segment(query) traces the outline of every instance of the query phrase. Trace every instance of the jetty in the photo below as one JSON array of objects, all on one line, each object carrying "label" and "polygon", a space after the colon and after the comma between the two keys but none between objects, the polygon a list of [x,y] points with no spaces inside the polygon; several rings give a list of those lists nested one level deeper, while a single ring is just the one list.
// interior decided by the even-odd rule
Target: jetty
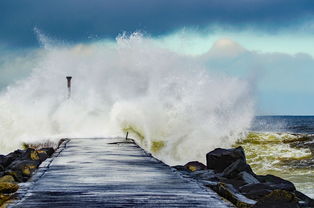
[{"label": "jetty", "polygon": [[21,187],[17,194],[18,199],[12,202],[8,207],[21,207],[25,208],[30,207],[212,207],[219,208],[234,207],[229,202],[224,200],[209,188],[203,186],[196,181],[190,178],[186,178],[174,169],[153,157],[131,140],[126,140],[122,138],[84,138],[80,139],[72,139],[65,142],[55,153],[53,157],[42,163],[37,171],[30,181],[21,184]]}]

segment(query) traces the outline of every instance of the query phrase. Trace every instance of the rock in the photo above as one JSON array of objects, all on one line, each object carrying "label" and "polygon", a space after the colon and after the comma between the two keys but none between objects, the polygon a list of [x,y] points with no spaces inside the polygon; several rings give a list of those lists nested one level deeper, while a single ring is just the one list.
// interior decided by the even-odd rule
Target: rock
[{"label": "rock", "polygon": [[0,193],[6,194],[11,193],[13,193],[17,191],[19,187],[17,184],[5,182],[0,182]]},{"label": "rock", "polygon": [[219,177],[219,181],[224,183],[227,184],[231,184],[234,188],[239,189],[239,187],[244,186],[246,183],[244,181],[236,179],[231,179],[227,178]]},{"label": "rock", "polygon": [[8,175],[4,175],[6,176],[2,176],[0,179],[0,182],[5,182],[14,183],[15,181],[13,177],[14,176]]},{"label": "rock", "polygon": [[0,163],[3,167],[5,162],[6,158],[5,160],[6,156],[2,155],[0,155]]},{"label": "rock", "polygon": [[36,150],[31,148],[27,148],[25,152],[21,155],[20,159],[23,160],[37,160],[35,161],[39,160],[39,156]]},{"label": "rock", "polygon": [[218,185],[217,190],[218,194],[227,199],[239,208],[249,208],[253,206],[256,202],[256,201],[249,199],[237,191],[232,185],[223,183],[218,183]]},{"label": "rock", "polygon": [[268,194],[257,202],[253,207],[254,208],[295,208],[299,208],[295,194],[292,193],[284,190],[273,190],[272,192]]},{"label": "rock", "polygon": [[313,199],[298,191],[295,191],[295,194],[296,196],[299,200],[300,207],[314,208],[314,201]]},{"label": "rock", "polygon": [[295,191],[296,189],[293,183],[289,181],[283,179],[279,177],[272,175],[259,176],[261,175],[255,177],[262,183],[264,183],[270,186],[273,190],[276,189],[284,190],[289,191]]},{"label": "rock", "polygon": [[8,194],[0,194],[0,205],[1,207],[5,207],[7,206],[2,206],[5,202],[12,198],[12,195]]},{"label": "rock", "polygon": [[48,158],[49,158],[49,156],[46,151],[42,150],[38,150],[36,151],[40,161],[42,162]]},{"label": "rock", "polygon": [[179,171],[188,171],[188,170],[185,166],[179,165],[175,166],[173,166],[171,167]]},{"label": "rock", "polygon": [[242,159],[238,159],[226,168],[224,169],[223,174],[222,172],[223,177],[229,178],[233,178],[235,177],[241,172],[245,171],[251,174],[251,175],[255,175],[250,166],[243,161]]},{"label": "rock", "polygon": [[15,181],[20,182],[24,182],[28,180],[36,169],[38,167],[39,163],[38,161],[25,160],[23,161],[15,161],[8,167],[8,171],[6,171],[6,174],[11,175],[14,177]]},{"label": "rock", "polygon": [[19,158],[25,151],[21,150],[17,150],[13,152],[8,154],[9,155],[6,155],[3,161],[3,165],[5,168],[10,165],[13,161]]},{"label": "rock", "polygon": [[203,170],[207,169],[205,165],[197,161],[191,161],[184,165],[184,167],[190,171],[193,171],[191,172],[196,171]]},{"label": "rock", "polygon": [[248,184],[243,186],[239,188],[239,190],[242,194],[251,199],[258,200],[270,193],[272,192],[272,187],[269,186],[269,185],[261,183],[256,183],[258,184]]},{"label": "rock", "polygon": [[38,151],[42,151],[46,152],[46,153],[48,156],[49,157],[53,156],[51,155],[56,151],[52,148],[42,148]]},{"label": "rock", "polygon": [[195,171],[190,173],[190,175],[194,178],[203,180],[207,180],[216,181],[218,180],[217,175],[213,170],[201,170],[199,171]]},{"label": "rock", "polygon": [[241,160],[245,163],[246,163],[246,160],[244,151],[242,147],[236,147],[238,148],[226,149],[218,148],[206,154],[207,168],[210,169],[215,170],[215,172],[221,172],[230,165],[236,161],[240,159]]},{"label": "rock", "polygon": [[260,183],[254,176],[249,173],[245,171],[241,171],[243,172],[240,172],[236,178],[237,179],[244,181],[247,184],[255,184]]}]

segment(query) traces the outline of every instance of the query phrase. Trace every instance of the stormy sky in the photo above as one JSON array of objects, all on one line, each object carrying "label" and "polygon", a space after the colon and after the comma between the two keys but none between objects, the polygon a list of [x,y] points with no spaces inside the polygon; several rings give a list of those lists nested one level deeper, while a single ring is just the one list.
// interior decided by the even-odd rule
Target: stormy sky
[{"label": "stormy sky", "polygon": [[314,11],[314,2],[310,0],[275,0],[271,1],[259,0],[240,0],[232,1],[210,0],[102,0],[56,0],[52,1],[42,0],[2,0],[0,3],[0,23],[1,27],[0,38],[0,44],[12,47],[31,47],[38,44],[34,33],[34,27],[39,28],[55,38],[75,42],[87,41],[91,38],[113,38],[123,31],[131,32],[136,31],[143,31],[153,36],[168,34],[183,28],[192,28],[201,32],[210,32],[213,26],[219,26],[231,30],[242,30],[248,28],[265,33],[276,33],[280,31],[285,30],[292,32],[299,25],[311,19]]},{"label": "stormy sky", "polygon": [[216,41],[222,38],[227,38],[246,51],[232,56],[227,55],[216,60],[209,56],[208,66],[234,76],[247,77],[254,73],[261,75],[257,88],[257,105],[259,114],[314,114],[314,87],[311,83],[314,76],[314,0],[230,0],[226,1],[218,0],[56,0],[52,1],[44,0],[0,0],[0,88],[4,88],[19,78],[24,77],[28,74],[32,64],[23,60],[30,60],[34,55],[33,51],[40,47],[34,28],[38,29],[48,36],[71,44],[86,43],[102,39],[113,39],[123,32],[131,33],[137,30],[159,41],[158,43],[170,49],[187,54],[196,55],[205,54],[212,48]]}]

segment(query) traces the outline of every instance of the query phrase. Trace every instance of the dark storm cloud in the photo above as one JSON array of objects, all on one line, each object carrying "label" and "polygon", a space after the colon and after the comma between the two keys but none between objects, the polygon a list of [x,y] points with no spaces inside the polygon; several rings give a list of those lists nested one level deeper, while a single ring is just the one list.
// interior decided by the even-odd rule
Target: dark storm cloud
[{"label": "dark storm cloud", "polygon": [[22,47],[33,46],[38,43],[34,34],[34,27],[38,28],[47,34],[55,38],[67,41],[87,41],[89,37],[109,38],[113,38],[123,31],[144,31],[154,36],[168,33],[183,27],[191,27],[195,29],[202,30],[211,25],[217,25],[228,28],[235,29],[242,29],[246,27],[251,27],[269,32],[273,32],[285,28],[290,27],[305,21],[314,10],[314,1],[310,0],[274,0],[270,1],[262,0],[232,0],[228,1],[216,0],[50,0],[0,0],[0,44],[7,44],[11,47]]}]

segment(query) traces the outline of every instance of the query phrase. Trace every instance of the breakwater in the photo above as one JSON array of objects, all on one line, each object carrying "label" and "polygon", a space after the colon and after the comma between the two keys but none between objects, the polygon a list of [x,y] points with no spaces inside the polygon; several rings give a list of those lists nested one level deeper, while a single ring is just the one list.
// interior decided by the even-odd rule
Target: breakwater
[{"label": "breakwater", "polygon": [[186,178],[175,170],[162,162],[154,158],[138,146],[131,140],[126,141],[118,138],[93,138],[85,139],[74,139],[65,144],[65,145],[51,161],[48,161],[43,165],[29,182],[22,184],[18,196],[20,198],[8,207],[123,207],[127,206],[132,207],[215,207],[220,208],[233,207],[232,204],[224,200],[214,192],[191,178]]}]

